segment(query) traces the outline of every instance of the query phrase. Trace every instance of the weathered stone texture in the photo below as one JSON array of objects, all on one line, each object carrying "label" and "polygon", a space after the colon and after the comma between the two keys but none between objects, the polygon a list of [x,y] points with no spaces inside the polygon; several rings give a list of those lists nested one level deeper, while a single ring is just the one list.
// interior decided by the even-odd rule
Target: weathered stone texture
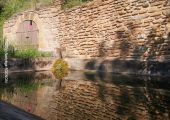
[{"label": "weathered stone texture", "polygon": [[145,55],[147,59],[149,57],[155,59],[159,59],[160,56],[164,57],[168,57],[169,53],[168,47],[163,47],[166,41],[170,41],[167,38],[166,28],[166,24],[168,24],[168,20],[167,16],[163,14],[163,11],[168,8],[165,0],[155,0],[151,2],[144,0],[111,0],[108,0],[95,4],[90,3],[84,6],[62,12],[58,16],[60,21],[59,30],[61,46],[66,48],[66,51],[69,51],[67,56],[74,57],[103,57],[126,58],[145,59],[144,53],[148,50],[149,55]]},{"label": "weathered stone texture", "polygon": [[[152,110],[154,107],[153,103],[157,100],[159,105],[157,106],[161,106],[166,105],[160,101],[155,97],[156,95],[158,99],[160,95],[160,97],[164,98],[163,92],[164,91],[152,89],[149,93],[146,88],[141,86],[136,87],[137,85],[135,87],[130,85],[131,86],[125,86],[122,84],[117,86],[112,84],[97,84],[96,82],[86,81],[76,80],[78,81],[72,80],[73,81],[69,80],[65,82],[64,87],[58,92],[54,95],[53,99],[50,104],[50,114],[48,118],[50,120],[56,119],[57,120],[68,120],[66,119],[73,120],[77,119],[80,120],[126,120],[130,119],[139,120],[160,119],[165,120],[169,118],[165,116],[160,112],[157,111],[160,111],[156,109]],[[155,92],[155,96],[154,96],[152,96],[151,92]],[[151,108],[150,105],[151,103],[153,106]],[[130,80],[128,84],[131,84]],[[167,95],[165,98],[168,97]]]},{"label": "weathered stone texture", "polygon": [[[112,58],[135,59],[142,59],[140,60],[152,59],[161,61],[166,59],[167,61],[170,57],[169,55],[170,53],[169,47],[170,35],[170,19],[169,21],[170,14],[169,12],[170,8],[168,0],[154,0],[150,1],[146,0],[95,0],[84,5],[73,8],[69,10],[61,10],[60,7],[61,2],[57,1],[54,5],[58,5],[58,6],[47,8],[41,9],[37,11],[30,11],[19,14],[10,19],[4,26],[4,36],[11,40],[15,41],[15,32],[19,23],[26,19],[33,19],[39,27],[39,50],[51,50],[55,51],[57,48],[61,48],[66,53],[65,57],[85,58],[104,57]],[[24,14],[28,12],[28,15]]]}]

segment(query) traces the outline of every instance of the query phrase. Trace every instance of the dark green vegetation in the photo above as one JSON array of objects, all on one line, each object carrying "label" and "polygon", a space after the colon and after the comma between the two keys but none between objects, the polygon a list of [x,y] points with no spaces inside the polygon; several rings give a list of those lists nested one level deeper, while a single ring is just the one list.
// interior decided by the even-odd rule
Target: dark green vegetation
[{"label": "dark green vegetation", "polygon": [[[34,58],[47,57],[51,57],[52,55],[52,53],[50,52],[43,52],[33,49],[26,49],[24,50],[9,51],[8,53],[8,57],[11,58]],[[1,49],[0,52],[0,58],[2,58],[6,55],[3,54],[5,54],[4,50]]]},{"label": "dark green vegetation", "polygon": [[[47,57],[51,57],[52,55],[52,53],[50,52],[42,52],[35,49],[29,48],[22,50],[15,50],[13,46],[9,45],[8,50],[8,57],[11,58],[34,58]],[[4,47],[5,41],[2,41],[1,39],[0,44],[0,58],[4,58],[5,54]]]},{"label": "dark green vegetation", "polygon": [[53,55],[49,52],[41,52],[37,50],[33,49],[26,49],[21,51],[19,50],[15,51],[14,56],[14,57],[19,58],[32,58],[45,57],[49,57]]},{"label": "dark green vegetation", "polygon": [[0,59],[3,55],[4,57],[4,43],[1,39],[0,41]]},{"label": "dark green vegetation", "polygon": [[[4,94],[5,94],[10,98],[12,95],[14,90],[21,91],[22,93],[26,93],[27,94],[31,92],[35,91],[41,86],[39,85],[41,84],[32,82],[25,80],[19,80],[21,79],[17,80],[16,81],[15,83],[5,84],[1,84],[0,87],[0,97]],[[9,94],[6,94],[7,93]]]},{"label": "dark green vegetation", "polygon": [[72,7],[81,5],[89,1],[93,1],[91,0],[65,0],[62,6],[63,9],[67,9],[72,8]]},{"label": "dark green vegetation", "polygon": [[61,59],[57,59],[59,60],[56,60],[52,67],[52,71],[57,79],[61,79],[67,75],[68,73],[69,67],[68,69],[68,64],[64,61]]}]

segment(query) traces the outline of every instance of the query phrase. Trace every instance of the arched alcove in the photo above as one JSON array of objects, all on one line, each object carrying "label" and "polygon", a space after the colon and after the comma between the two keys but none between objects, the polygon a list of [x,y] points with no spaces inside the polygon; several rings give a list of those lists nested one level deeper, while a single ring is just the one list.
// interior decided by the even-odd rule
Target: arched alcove
[{"label": "arched alcove", "polygon": [[26,20],[20,23],[16,32],[16,39],[17,43],[16,48],[19,49],[24,49],[29,48],[38,49],[39,40],[38,35],[39,37],[39,32],[38,28],[36,24],[33,20]]},{"label": "arched alcove", "polygon": [[[35,12],[30,11],[26,11],[21,14],[17,14],[15,19],[13,20],[16,20],[14,24],[10,29],[12,29],[10,33],[11,36],[4,34],[4,37],[7,36],[7,40],[11,43],[10,44],[14,45],[15,48],[21,48],[25,46],[26,47],[30,46],[37,49],[41,51],[47,51],[49,48],[48,42],[46,38],[47,36],[43,33],[45,33],[44,24],[42,21],[44,19],[39,18],[39,15]],[[20,37],[26,37],[24,38],[20,39],[22,38]],[[30,24],[32,24],[31,28],[30,25]],[[32,36],[34,36],[33,40],[32,37]],[[31,30],[29,29],[32,28]],[[28,34],[29,32],[29,36]]]},{"label": "arched alcove", "polygon": [[[5,23],[3,30],[3,37],[16,49],[24,48],[29,46],[37,49],[40,51],[46,51],[53,52],[57,49],[55,48],[61,48],[58,40],[60,39],[56,38],[56,32],[58,32],[57,27],[57,26],[53,24],[53,20],[55,19],[49,18],[47,19],[41,16],[42,15],[41,11],[39,15],[36,11],[27,11],[17,14],[11,18],[7,21]],[[31,28],[30,26],[31,24]]]}]

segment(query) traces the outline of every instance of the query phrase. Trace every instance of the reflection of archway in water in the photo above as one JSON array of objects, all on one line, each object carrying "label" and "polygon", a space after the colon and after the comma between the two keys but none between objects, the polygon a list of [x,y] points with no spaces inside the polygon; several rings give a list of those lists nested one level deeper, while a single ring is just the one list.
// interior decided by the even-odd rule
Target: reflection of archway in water
[{"label": "reflection of archway in water", "polygon": [[27,20],[23,21],[23,22],[19,24],[18,29],[16,33],[17,40],[16,43],[16,48],[19,49],[24,49],[29,48],[38,49],[38,35],[39,31],[37,26],[35,22],[31,20]]}]

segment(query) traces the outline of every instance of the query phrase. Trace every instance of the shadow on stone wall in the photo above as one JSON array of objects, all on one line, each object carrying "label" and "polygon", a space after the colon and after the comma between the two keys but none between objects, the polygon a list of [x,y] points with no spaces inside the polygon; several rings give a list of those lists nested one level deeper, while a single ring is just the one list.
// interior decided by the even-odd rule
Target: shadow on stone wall
[{"label": "shadow on stone wall", "polygon": [[[49,70],[53,61],[53,57],[52,59],[50,58],[45,58],[29,59],[19,59],[12,58],[8,59],[8,61],[7,66],[8,64],[8,70],[11,71],[19,71],[21,72],[27,70],[35,71],[38,70]],[[1,59],[0,62],[0,72],[4,72],[5,67],[4,63],[5,63],[4,59]]]},{"label": "shadow on stone wall", "polygon": [[[119,48],[120,52],[120,57],[113,60],[102,60],[94,59],[87,62],[85,69],[97,71],[93,73],[85,73],[86,77],[94,82],[97,82],[98,86],[98,94],[102,101],[106,101],[105,96],[104,96],[107,89],[103,82],[105,82],[106,77],[108,72],[121,73],[135,74],[146,75],[168,75],[170,71],[170,61],[164,61],[164,57],[168,56],[170,52],[169,45],[170,47],[170,33],[168,33],[167,38],[163,38],[164,34],[159,26],[151,29],[149,34],[145,38],[141,35],[142,39],[146,39],[147,41],[140,45],[135,42],[137,39],[133,36],[133,32],[137,32],[135,28],[139,27],[131,23],[127,26],[128,30],[120,30],[116,32],[118,38],[120,42]],[[166,84],[167,83],[159,84],[160,86],[156,86],[155,83],[158,81],[148,78],[140,79],[138,82],[143,84],[143,86],[131,85],[129,80],[126,78],[128,83],[123,83],[119,77],[120,81],[116,81],[118,78],[114,78],[114,74],[112,77],[112,83],[117,85],[121,87],[120,96],[113,95],[113,99],[118,98],[119,104],[116,110],[116,114],[127,115],[131,114],[129,119],[136,120],[137,118],[135,114],[135,108],[134,104],[141,104],[146,110],[146,114],[148,114],[149,119],[153,120],[158,119],[162,119],[161,116],[169,117],[170,110],[165,107],[166,106],[170,107],[168,104],[170,103],[168,94],[170,89]],[[99,56],[104,58],[106,53],[103,47],[104,42],[101,42],[101,44],[99,47]],[[168,89],[163,91],[156,90],[161,86],[161,89]],[[133,60],[126,60],[127,57],[131,58]],[[161,78],[160,82],[161,81],[165,78]],[[167,99],[169,101],[163,101]]]},{"label": "shadow on stone wall", "polygon": [[[112,47],[112,51],[114,52],[114,48],[118,50],[119,50],[119,54],[117,57],[116,55],[114,60],[99,60],[93,59],[87,62],[86,66],[85,64],[85,69],[95,70],[105,72],[119,72],[117,73],[125,72],[135,74],[156,75],[168,75],[170,71],[169,61],[164,61],[169,59],[170,49],[169,50],[170,42],[170,33],[164,33],[164,30],[161,29],[161,26],[159,26],[151,28],[149,33],[145,35],[141,32],[141,28],[139,31],[140,25],[134,22],[130,22],[126,24],[126,26],[120,29],[115,32],[118,40]],[[98,51],[99,59],[106,57],[108,53],[107,49],[105,49],[105,42],[107,41],[103,41],[99,44]],[[166,19],[162,24],[167,23]]]},{"label": "shadow on stone wall", "polygon": [[[169,51],[168,47],[170,42],[169,38],[164,38],[164,34],[166,34],[162,31],[161,30],[161,26],[159,26],[152,28],[151,29],[148,35],[146,36],[142,33],[141,32],[137,33],[138,31],[142,31],[137,29],[137,28],[141,27],[136,25],[132,22],[131,22],[127,24],[126,29],[116,31],[116,33],[117,37],[120,42],[120,44],[118,48],[120,51],[120,58],[127,59],[125,58],[129,57],[136,60],[141,59],[149,60],[156,59],[154,60],[158,60],[162,59],[160,57],[164,55],[168,55]],[[147,42],[139,42],[140,40],[145,41]],[[136,36],[135,34],[136,33],[140,36]],[[167,36],[169,37],[169,32]]]}]

